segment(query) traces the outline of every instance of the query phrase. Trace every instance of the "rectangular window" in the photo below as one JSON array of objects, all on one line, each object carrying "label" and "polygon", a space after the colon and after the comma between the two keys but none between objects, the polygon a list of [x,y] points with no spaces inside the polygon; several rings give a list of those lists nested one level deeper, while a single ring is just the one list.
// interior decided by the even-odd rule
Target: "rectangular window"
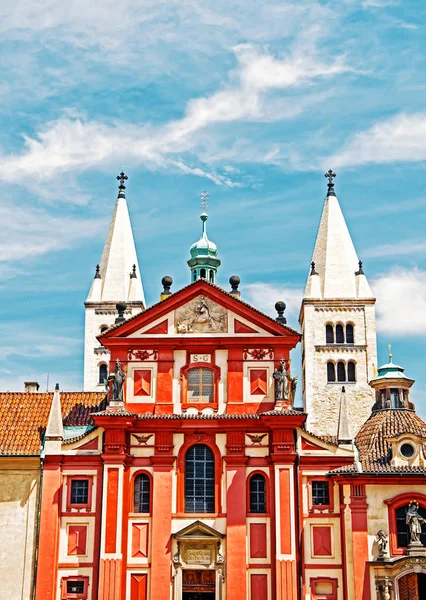
[{"label": "rectangular window", "polygon": [[68,594],[83,594],[84,592],[84,582],[82,581],[77,581],[69,580],[68,579],[66,588]]},{"label": "rectangular window", "polygon": [[87,505],[89,500],[89,479],[71,479],[71,488],[70,503],[74,505]]},{"label": "rectangular window", "polygon": [[209,403],[213,403],[214,399],[214,375],[212,369],[202,368],[189,369],[187,376],[188,396],[187,401],[190,402]]},{"label": "rectangular window", "polygon": [[315,481],[315,480],[311,482],[312,488],[312,505],[318,506],[319,505],[330,505],[329,481]]}]

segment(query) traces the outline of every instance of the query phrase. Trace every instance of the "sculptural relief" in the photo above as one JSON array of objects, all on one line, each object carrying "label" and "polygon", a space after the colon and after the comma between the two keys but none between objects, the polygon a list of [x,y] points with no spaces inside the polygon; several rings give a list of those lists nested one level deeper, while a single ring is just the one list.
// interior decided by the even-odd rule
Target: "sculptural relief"
[{"label": "sculptural relief", "polygon": [[186,334],[201,333],[223,333],[228,331],[228,317],[226,309],[213,301],[203,296],[199,296],[187,304],[176,309],[175,314],[175,327],[176,333]]}]

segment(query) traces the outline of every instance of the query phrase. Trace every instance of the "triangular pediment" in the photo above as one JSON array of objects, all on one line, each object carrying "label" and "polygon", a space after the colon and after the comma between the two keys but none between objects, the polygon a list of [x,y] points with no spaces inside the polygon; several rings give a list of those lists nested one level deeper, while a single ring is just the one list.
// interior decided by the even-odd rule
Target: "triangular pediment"
[{"label": "triangular pediment", "polygon": [[212,540],[219,539],[223,538],[225,535],[202,522],[198,520],[174,534],[174,537],[178,540],[182,541],[186,539],[190,540],[204,538],[208,538]]},{"label": "triangular pediment", "polygon": [[161,302],[154,305],[122,324],[111,327],[100,339],[106,340],[112,337],[128,337],[132,338],[158,336],[225,336],[229,335],[245,337],[258,336],[274,336],[291,337],[296,336],[295,343],[299,336],[298,332],[276,321],[218,287],[203,280],[199,280],[182,289]]}]

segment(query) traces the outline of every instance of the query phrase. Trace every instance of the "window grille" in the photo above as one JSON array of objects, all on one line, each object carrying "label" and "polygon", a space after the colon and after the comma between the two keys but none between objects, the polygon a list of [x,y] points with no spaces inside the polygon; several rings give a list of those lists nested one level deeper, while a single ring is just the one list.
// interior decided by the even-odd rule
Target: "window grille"
[{"label": "window grille", "polygon": [[87,504],[88,502],[89,482],[86,478],[85,480],[73,479],[71,482],[71,504]]},{"label": "window grille", "polygon": [[213,452],[208,446],[200,444],[190,447],[186,453],[185,462],[185,512],[192,513],[213,513],[215,510],[215,461]]},{"label": "window grille", "polygon": [[213,403],[214,399],[214,377],[213,370],[205,368],[197,368],[188,370],[187,375],[188,396],[187,401],[190,402]]},{"label": "window grille", "polygon": [[150,513],[150,479],[148,475],[144,474],[140,474],[135,478],[134,485],[134,513]]},{"label": "window grille", "polygon": [[250,513],[266,513],[266,481],[264,476],[260,474],[254,474],[250,479]]},{"label": "window grille", "polygon": [[329,481],[312,481],[312,505],[330,505],[329,487]]}]

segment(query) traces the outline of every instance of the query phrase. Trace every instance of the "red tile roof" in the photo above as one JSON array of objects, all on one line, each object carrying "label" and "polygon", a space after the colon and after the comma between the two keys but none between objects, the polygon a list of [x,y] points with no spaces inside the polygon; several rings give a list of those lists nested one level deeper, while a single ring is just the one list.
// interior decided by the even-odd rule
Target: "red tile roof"
[{"label": "red tile roof", "polygon": [[[426,435],[426,424],[413,410],[397,409],[374,411],[364,424],[356,436],[355,441],[358,452],[363,474],[369,473],[380,474],[411,474],[426,473],[425,467],[407,465],[395,466],[391,465],[391,444],[387,439],[396,437],[402,434],[412,434],[424,439]],[[337,469],[331,473],[355,473],[359,472],[354,464]]]},{"label": "red tile roof", "polygon": [[[0,397],[0,455],[7,456],[32,455],[39,455],[42,440],[49,416],[53,393],[9,392],[1,392]],[[91,424],[91,414],[100,410],[104,410],[106,406],[105,392],[61,392],[61,407],[65,427]]]}]

